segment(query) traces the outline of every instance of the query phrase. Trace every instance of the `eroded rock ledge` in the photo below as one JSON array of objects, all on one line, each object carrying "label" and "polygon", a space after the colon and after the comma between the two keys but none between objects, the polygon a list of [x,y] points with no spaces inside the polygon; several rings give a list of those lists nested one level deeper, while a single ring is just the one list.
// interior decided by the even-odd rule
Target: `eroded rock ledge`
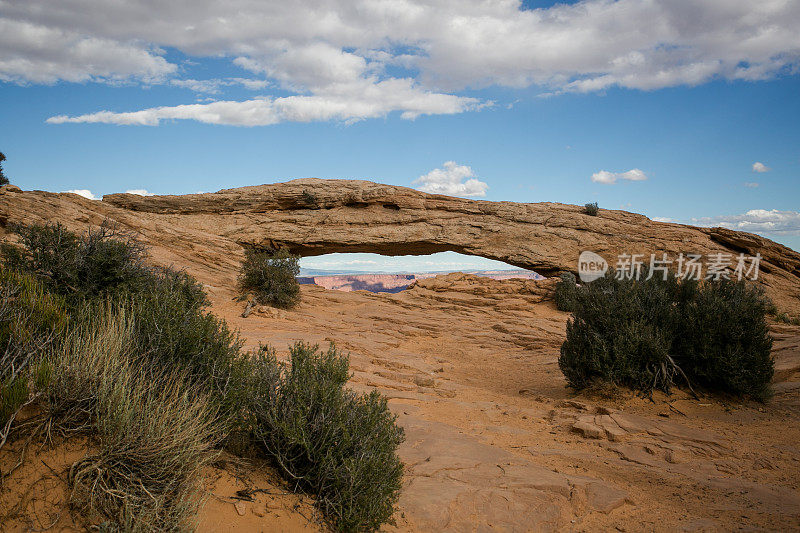
[{"label": "eroded rock ledge", "polygon": [[443,251],[454,251],[498,260],[547,275],[576,270],[578,254],[585,249],[597,252],[613,262],[620,253],[655,253],[744,254],[762,256],[760,283],[783,311],[800,312],[800,254],[761,236],[719,228],[705,228],[653,221],[644,216],[623,211],[601,209],[599,217],[584,215],[580,206],[551,203],[524,203],[478,201],[428,194],[407,188],[362,181],[303,179],[283,183],[224,190],[207,194],[144,197],[130,194],[105,195],[102,202],[86,200],[75,195],[3,190],[0,194],[0,225],[37,218],[58,220],[70,224],[96,224],[107,218],[145,234],[153,245],[163,242],[166,250],[213,271],[216,263],[238,260],[243,246],[288,247],[292,252],[306,256],[337,252],[373,252],[387,255],[426,254]]}]

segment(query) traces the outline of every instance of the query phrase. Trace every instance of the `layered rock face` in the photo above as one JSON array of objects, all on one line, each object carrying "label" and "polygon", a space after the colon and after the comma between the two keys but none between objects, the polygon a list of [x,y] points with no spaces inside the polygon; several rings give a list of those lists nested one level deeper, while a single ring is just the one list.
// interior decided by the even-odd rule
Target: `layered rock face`
[{"label": "layered rock face", "polygon": [[[495,259],[549,276],[564,271],[576,272],[579,253],[590,249],[613,263],[620,254],[662,255],[699,254],[762,255],[759,281],[781,310],[800,313],[800,254],[761,236],[718,228],[705,228],[657,222],[633,213],[601,209],[598,217],[586,215],[579,206],[550,203],[528,204],[469,200],[423,193],[415,190],[363,181],[302,179],[283,183],[231,189],[209,194],[145,197],[127,194],[106,195],[101,202],[87,200],[75,195],[16,191],[5,188],[0,196],[0,225],[34,219],[57,219],[78,226],[101,223],[106,218],[145,235],[148,241],[166,251],[167,256],[178,254],[182,259],[203,264],[210,274],[225,272],[219,266],[239,262],[242,246],[287,247],[294,253],[306,256],[337,252],[371,252],[389,255],[426,254],[443,251],[452,251]],[[207,243],[201,251],[196,250],[195,242]]]}]

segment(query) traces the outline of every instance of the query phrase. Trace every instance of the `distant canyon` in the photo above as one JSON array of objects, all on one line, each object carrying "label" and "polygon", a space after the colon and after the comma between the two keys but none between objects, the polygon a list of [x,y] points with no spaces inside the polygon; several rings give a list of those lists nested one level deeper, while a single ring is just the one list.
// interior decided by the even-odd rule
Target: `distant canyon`
[{"label": "distant canyon", "polygon": [[[378,292],[397,293],[408,288],[418,280],[431,278],[451,272],[426,272],[424,273],[354,273],[298,276],[298,283],[303,284],[314,284],[332,290],[338,290],[347,292],[361,290],[378,293]],[[513,279],[543,279],[544,277],[532,271],[514,269],[511,270],[469,271],[463,273],[498,280]]]}]

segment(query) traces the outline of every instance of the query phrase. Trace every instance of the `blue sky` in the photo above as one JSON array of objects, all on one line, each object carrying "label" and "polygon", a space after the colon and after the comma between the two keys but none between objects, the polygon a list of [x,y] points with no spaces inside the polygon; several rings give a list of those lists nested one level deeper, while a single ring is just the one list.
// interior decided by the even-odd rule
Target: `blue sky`
[{"label": "blue sky", "polygon": [[56,9],[43,0],[0,1],[0,149],[8,158],[3,167],[13,183],[26,189],[87,190],[96,196],[130,190],[177,194],[312,177],[363,179],[488,200],[588,202],[679,222],[745,228],[800,250],[800,75],[800,2],[661,2],[596,0],[555,5],[551,2],[383,2],[277,3],[176,1],[162,13],[143,2],[116,3],[66,0]]}]

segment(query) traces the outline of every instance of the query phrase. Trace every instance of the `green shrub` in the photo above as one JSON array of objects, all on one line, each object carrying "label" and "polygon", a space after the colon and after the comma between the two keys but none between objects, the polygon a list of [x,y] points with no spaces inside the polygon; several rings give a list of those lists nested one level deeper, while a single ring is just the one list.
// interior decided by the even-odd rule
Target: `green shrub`
[{"label": "green shrub", "polygon": [[257,303],[283,308],[290,308],[298,303],[300,296],[300,288],[296,278],[299,273],[299,257],[291,254],[285,249],[274,252],[259,251],[247,248],[238,281],[240,292],[244,298],[251,293]]},{"label": "green shrub", "polygon": [[[281,368],[272,352],[262,351],[249,360],[238,334],[206,309],[209,303],[201,285],[185,272],[146,266],[144,249],[134,240],[106,228],[80,236],[57,224],[18,227],[21,246],[4,245],[0,288],[0,342],[21,347],[16,353],[30,354],[29,346],[47,346],[25,361],[28,369],[0,382],[0,415],[6,418],[29,397],[28,385],[43,393],[49,419],[64,433],[83,432],[98,439],[99,452],[72,465],[69,478],[75,505],[113,530],[187,530],[200,500],[200,470],[232,433],[247,437],[275,461],[295,486],[318,494],[321,508],[340,530],[376,529],[391,518],[400,488],[403,468],[395,452],[404,435],[379,393],[360,396],[344,388],[348,375],[348,360],[332,348],[326,354],[301,343],[292,348],[291,367]],[[263,302],[285,306],[297,300],[297,258],[282,252],[273,255],[250,252],[240,281]],[[4,358],[0,374],[20,365],[7,365]]]},{"label": "green shrub", "polygon": [[74,463],[69,470],[72,502],[92,521],[101,522],[107,529],[130,531],[180,531],[192,529],[192,521],[203,498],[202,470],[215,456],[215,445],[220,439],[215,410],[200,391],[180,373],[142,365],[134,355],[135,319],[116,306],[106,306],[95,321],[76,330],[52,360],[53,369],[46,405],[54,426],[65,432],[84,432],[97,438],[98,451]]},{"label": "green shrub", "polygon": [[229,396],[237,391],[233,389],[241,384],[234,377],[243,363],[242,342],[237,332],[230,330],[225,321],[204,310],[207,300],[202,288],[196,280],[187,274],[170,270],[161,270],[150,281],[151,289],[132,295],[123,302],[126,312],[135,318],[132,340],[136,356],[144,364],[159,368],[180,369],[191,383],[202,387],[215,399],[227,404],[226,410],[235,408],[235,400]]},{"label": "green shrub", "polygon": [[303,203],[310,207],[315,208],[319,208],[319,201],[317,196],[311,192],[307,190],[303,190],[302,195],[302,199]]},{"label": "green shrub", "polygon": [[770,385],[774,372],[774,362],[771,356],[772,341],[765,318],[767,303],[760,288],[741,282],[722,280],[718,282],[707,282],[700,286],[695,294],[683,294],[683,300],[679,302],[680,320],[674,334],[672,348],[681,367],[692,380],[709,389],[727,392],[739,396],[747,395],[760,400],[768,398],[771,394]]},{"label": "green shrub", "polygon": [[6,156],[1,152],[0,153],[0,186],[6,185],[10,183],[8,179],[4,174],[2,166],[2,162],[6,160]]},{"label": "green shrub", "polygon": [[574,274],[567,272],[560,274],[560,279],[555,288],[554,295],[554,300],[557,308],[562,311],[571,311],[574,309],[577,290],[576,278]]},{"label": "green shrub", "polygon": [[78,235],[59,224],[33,225],[16,227],[22,246],[6,245],[2,250],[7,267],[29,272],[44,282],[48,289],[67,298],[76,323],[83,324],[93,322],[109,298],[121,304],[128,314],[136,317],[133,339],[135,355],[142,363],[165,369],[181,368],[193,384],[206,387],[215,399],[227,403],[235,401],[227,397],[231,389],[231,377],[242,359],[240,338],[222,320],[204,310],[209,303],[202,286],[187,273],[167,268],[150,267],[145,263],[146,249],[129,235],[107,226]]},{"label": "green shrub", "polygon": [[67,326],[67,315],[63,301],[59,298],[46,292],[43,286],[32,276],[15,272],[5,267],[0,267],[0,431],[14,412],[28,399],[28,380],[30,368],[36,365],[44,353],[57,345]]},{"label": "green shrub", "polygon": [[366,395],[358,395],[344,387],[349,377],[349,361],[332,346],[327,352],[319,352],[317,347],[299,343],[290,348],[290,365],[281,367],[271,350],[263,348],[253,361],[251,394],[248,404],[255,440],[276,463],[288,481],[317,494],[319,504],[336,529],[343,531],[375,530],[391,519],[401,486],[403,467],[395,451],[405,437],[388,408],[386,399],[376,392]]},{"label": "green shrub", "polygon": [[610,272],[606,277],[576,288],[573,317],[567,324],[567,335],[561,349],[559,365],[569,385],[577,389],[584,389],[597,379],[647,392],[657,389],[668,391],[676,381],[701,386],[709,390],[764,400],[768,395],[774,364],[770,352],[772,341],[767,329],[765,317],[767,303],[760,290],[741,281],[678,281],[673,275],[667,278],[657,275],[648,280],[616,280]]},{"label": "green shrub", "polygon": [[591,216],[597,216],[599,212],[598,202],[592,202],[594,203],[589,203],[585,204],[584,209],[584,213]]},{"label": "green shrub", "polygon": [[50,291],[63,295],[73,302],[121,292],[142,290],[152,273],[145,263],[146,255],[145,248],[129,234],[122,232],[110,225],[105,225],[98,229],[91,229],[82,236],[68,230],[58,222],[45,224],[21,225],[12,228],[20,237],[21,248],[5,243],[1,249],[6,265],[17,270],[23,270],[34,274],[45,283]]}]

